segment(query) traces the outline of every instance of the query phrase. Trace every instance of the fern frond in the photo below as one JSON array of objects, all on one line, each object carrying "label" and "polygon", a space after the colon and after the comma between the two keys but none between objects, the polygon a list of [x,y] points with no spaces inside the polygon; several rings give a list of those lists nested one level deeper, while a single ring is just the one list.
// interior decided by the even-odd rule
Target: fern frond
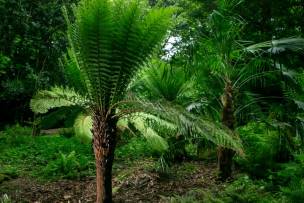
[{"label": "fern frond", "polygon": [[73,23],[68,22],[68,35],[81,72],[84,76],[89,93],[92,99],[96,105],[106,108],[122,99],[131,78],[138,69],[149,57],[154,49],[162,40],[166,34],[167,30],[170,25],[170,20],[172,13],[172,9],[167,8],[157,9],[159,8],[145,9],[143,4],[137,0],[124,1],[120,0],[113,1],[107,0],[83,0],[75,9],[76,21]]},{"label": "fern frond", "polygon": [[30,102],[30,106],[33,112],[38,113],[46,113],[51,109],[60,107],[77,106],[84,108],[89,104],[89,102],[86,97],[83,96],[74,91],[73,89],[61,87],[56,86],[56,87],[51,88],[51,90],[44,90],[38,91],[38,93],[32,98]]},{"label": "fern frond", "polygon": [[80,70],[76,59],[75,56],[71,50],[72,49],[69,49],[67,54],[62,57],[62,59],[60,59],[60,61],[63,67],[64,72],[66,77],[67,83],[68,86],[71,87],[82,94],[86,94],[87,93],[87,89],[83,75],[82,75]]},{"label": "fern frond", "polygon": [[141,100],[137,100],[134,104],[136,106],[132,107],[132,104],[128,105],[128,109],[134,108],[138,111],[158,117],[158,118],[174,125],[179,133],[185,136],[188,136],[189,139],[195,138],[204,139],[208,140],[219,146],[221,146],[232,149],[236,151],[241,154],[243,153],[242,149],[242,145],[241,141],[237,135],[233,132],[221,125],[200,117],[189,112],[183,107],[179,105],[175,105],[169,102],[155,103],[145,101]]},{"label": "fern frond", "polygon": [[91,116],[86,115],[82,113],[78,115],[78,116],[75,120],[74,124],[74,128],[75,136],[81,140],[82,142],[86,143],[90,143],[92,139],[92,131],[91,133],[92,124],[93,124]]},{"label": "fern frond", "polygon": [[155,101],[160,99],[173,102],[179,103],[183,103],[192,100],[194,96],[197,92],[194,87],[194,83],[184,70],[179,67],[172,67],[167,63],[157,60],[147,64],[147,67],[140,72],[138,80],[132,85],[131,89],[138,90],[140,95],[144,95],[145,97]]},{"label": "fern frond", "polygon": [[[145,137],[148,143],[153,149],[158,151],[161,152],[167,151],[169,147],[167,141],[162,137],[148,124],[147,120],[150,119],[155,119],[157,120],[158,118],[151,115],[142,113],[137,113],[139,114],[131,115],[128,119],[128,121],[133,124],[136,129]],[[166,123],[161,123],[164,124]]]}]

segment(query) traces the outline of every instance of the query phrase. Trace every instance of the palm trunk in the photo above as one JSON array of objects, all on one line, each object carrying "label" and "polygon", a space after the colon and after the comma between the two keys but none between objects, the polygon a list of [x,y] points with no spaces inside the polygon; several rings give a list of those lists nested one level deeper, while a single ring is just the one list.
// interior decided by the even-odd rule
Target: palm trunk
[{"label": "palm trunk", "polygon": [[93,145],[96,163],[96,203],[112,203],[112,166],[114,158],[114,153],[116,145],[116,137],[117,131],[116,129],[117,119],[110,115],[106,116],[106,111],[98,111],[94,113],[93,120],[93,126],[92,130],[93,136]]},{"label": "palm trunk", "polygon": [[[230,81],[226,83],[225,87],[225,91],[222,99],[223,99],[222,123],[231,130],[234,130],[235,126],[234,108],[233,99],[233,90],[231,82]],[[231,177],[232,173],[233,157],[235,153],[233,150],[227,148],[221,147],[219,147],[218,152],[218,160],[219,176],[221,180],[225,180],[230,177]]]},{"label": "palm trunk", "polygon": [[173,157],[173,161],[176,162],[181,162],[185,160],[187,156],[185,139],[183,135],[178,133],[173,139],[172,141],[173,147],[172,151],[174,152]]}]

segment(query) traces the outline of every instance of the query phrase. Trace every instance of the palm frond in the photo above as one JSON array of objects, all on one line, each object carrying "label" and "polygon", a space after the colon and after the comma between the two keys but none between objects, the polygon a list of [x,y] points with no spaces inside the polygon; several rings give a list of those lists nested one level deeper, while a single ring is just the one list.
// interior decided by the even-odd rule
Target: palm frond
[{"label": "palm frond", "polygon": [[33,112],[38,113],[46,113],[51,109],[57,108],[59,107],[78,106],[84,108],[89,104],[89,103],[86,97],[77,93],[73,89],[61,87],[55,86],[57,87],[54,87],[49,90],[44,90],[38,91],[38,93],[32,98],[30,102],[30,106]]},{"label": "palm frond", "polygon": [[291,37],[289,38],[285,38],[274,40],[263,42],[252,45],[245,48],[245,50],[252,53],[263,52],[267,52],[272,54],[276,54],[282,52],[286,50],[289,50],[297,52],[303,52],[304,50],[304,39],[302,38],[295,37]]}]

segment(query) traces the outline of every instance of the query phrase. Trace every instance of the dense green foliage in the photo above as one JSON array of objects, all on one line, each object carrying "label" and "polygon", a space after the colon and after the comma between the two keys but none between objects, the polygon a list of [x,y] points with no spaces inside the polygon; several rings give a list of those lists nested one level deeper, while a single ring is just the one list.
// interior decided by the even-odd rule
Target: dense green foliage
[{"label": "dense green foliage", "polygon": [[[162,182],[196,173],[198,168],[193,162],[206,165],[220,161],[220,149],[231,149],[234,172],[228,182],[219,182],[219,188],[193,188],[189,191],[160,195],[160,202],[241,202],[304,202],[304,73],[303,4],[301,0],[153,0],[146,1],[102,0],[85,0],[78,4],[76,0],[64,0],[43,2],[24,0],[0,0],[0,43],[0,154],[0,203],[10,201],[1,187],[1,183],[25,177],[43,182],[67,179],[80,181],[95,174],[95,167],[92,146],[92,126],[102,115],[98,114],[104,111],[117,119],[118,148],[115,152],[114,176],[122,181],[137,162],[144,163],[140,170],[157,174]],[[55,135],[43,135],[51,130],[55,129]],[[219,171],[214,167],[214,178]],[[203,177],[192,176],[197,180]]]},{"label": "dense green foliage", "polygon": [[[62,81],[62,70],[58,66],[58,59],[66,50],[67,41],[65,21],[61,13],[61,9],[62,5],[72,3],[77,1],[50,1],[46,2],[22,0],[0,0],[0,17],[2,21],[0,27],[1,44],[0,53],[0,77],[1,83],[0,85],[1,123],[11,123],[15,121],[27,121],[31,115],[28,106],[29,100],[37,89],[48,87],[51,85]],[[8,109],[16,109],[13,113]]]},{"label": "dense green foliage", "polygon": [[[92,155],[90,146],[82,144],[76,138],[68,138],[58,135],[38,137],[32,137],[30,134],[31,129],[22,127],[18,125],[0,132],[1,148],[0,168],[1,182],[20,177],[25,177],[35,179],[41,182],[68,179],[81,179],[85,177],[94,175],[94,159]],[[240,173],[232,183],[223,183],[223,189],[215,193],[205,189],[198,188],[190,191],[184,196],[175,195],[162,197],[165,202],[232,202],[299,202],[303,202],[303,183],[304,173],[303,169],[304,163],[303,154],[295,155],[295,160],[289,163],[275,165],[271,165],[271,161],[267,166],[263,165],[262,159],[267,160],[274,159],[265,153],[261,151],[252,150],[247,152],[249,164],[255,167],[254,170],[264,174],[264,179],[256,179],[257,176],[247,171],[254,176],[250,176]],[[142,170],[153,171],[159,171],[163,175],[164,170],[159,170],[162,166],[157,160],[157,152],[150,149],[145,140],[140,137],[134,137],[131,139],[123,139],[119,141],[119,146],[116,152],[116,157],[117,161],[114,167],[114,172],[120,180],[124,179],[126,175],[133,172],[128,170],[128,166],[140,160],[152,160],[152,166],[150,161],[141,166]],[[197,170],[197,166],[187,162],[183,164],[177,164],[178,170],[174,167],[167,169],[165,177],[171,176],[177,178],[190,174]],[[257,139],[264,135],[258,134],[254,138],[254,133],[259,132],[255,127],[249,126],[242,131],[244,135],[252,134],[251,140],[247,139],[247,143],[251,146],[267,144],[270,141],[262,141]],[[264,150],[275,150],[276,146],[270,146]],[[269,166],[275,166],[276,170],[272,172]],[[2,189],[0,184],[0,192],[9,192]],[[238,161],[242,167],[247,165]],[[250,155],[256,159],[253,161]]]},{"label": "dense green foliage", "polygon": [[[36,178],[42,181],[65,179],[77,179],[94,175],[94,158],[92,152],[91,146],[87,144],[83,144],[76,138],[68,138],[61,135],[57,135],[38,137],[31,137],[31,128],[22,127],[18,125],[6,129],[0,133],[0,150],[1,154],[0,161],[0,176],[5,175],[7,179],[19,177],[27,177]],[[124,139],[120,141],[119,147],[116,151],[116,159],[122,162],[133,161],[142,157],[151,157],[157,155],[157,151],[150,149],[144,139],[140,137],[134,137],[129,140]],[[0,178],[0,182],[4,181]]]},{"label": "dense green foliage", "polygon": [[39,137],[35,138],[31,136],[31,130],[27,128],[24,128],[17,126],[1,132],[1,164],[0,173],[7,174],[16,173],[17,176],[39,177],[43,179],[66,178],[75,178],[84,176],[92,173],[93,169],[94,169],[93,160],[90,147],[79,145],[79,141],[76,139],[68,139],[60,136],[48,137]]}]

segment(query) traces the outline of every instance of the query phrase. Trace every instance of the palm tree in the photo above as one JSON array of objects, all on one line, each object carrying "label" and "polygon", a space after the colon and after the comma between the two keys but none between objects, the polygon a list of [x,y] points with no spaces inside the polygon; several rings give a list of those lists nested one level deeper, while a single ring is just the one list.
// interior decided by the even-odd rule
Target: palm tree
[{"label": "palm tree", "polygon": [[160,8],[146,9],[147,5],[140,1],[134,0],[127,1],[121,0],[82,0],[74,9],[75,21],[71,22],[67,16],[67,9],[63,9],[68,23],[68,35],[72,52],[79,69],[75,73],[79,79],[84,85],[86,94],[85,96],[73,90],[66,91],[57,87],[57,95],[52,96],[64,98],[59,105],[62,106],[64,100],[66,105],[73,105],[76,101],[86,107],[92,118],[92,123],[93,145],[96,162],[96,172],[97,202],[112,202],[112,167],[116,143],[117,123],[118,120],[116,104],[120,102],[124,97],[126,90],[131,79],[144,62],[147,61],[153,50],[164,38],[171,23],[171,16],[174,9],[166,8]]},{"label": "palm tree", "polygon": [[[203,82],[200,78],[208,78],[209,81],[203,81],[208,83],[208,88],[205,83],[201,85],[204,86],[208,89],[206,92],[217,90],[222,93],[218,95],[215,101],[218,101],[221,117],[221,123],[232,131],[235,131],[236,121],[235,113],[236,109],[235,101],[237,89],[236,79],[244,76],[239,74],[244,72],[245,65],[242,58],[236,58],[241,56],[240,46],[236,41],[243,26],[243,22],[239,18],[229,15],[225,15],[215,10],[208,18],[206,26],[209,32],[207,37],[203,38],[202,47],[198,53],[200,57],[199,61],[202,61],[200,67],[208,70],[207,72],[200,70],[198,80]],[[218,147],[218,166],[220,174],[219,175],[222,180],[224,180],[230,177],[232,172],[232,160],[235,153],[233,150],[223,147]],[[216,84],[214,88],[210,88],[212,84],[210,81],[210,76],[217,78]],[[223,90],[219,89],[219,84],[222,84]],[[209,76],[204,74],[209,73]],[[243,67],[240,68],[241,64]]]},{"label": "palm tree", "polygon": [[[206,27],[209,32],[202,40],[201,47],[196,55],[195,69],[198,70],[198,81],[201,81],[202,91],[209,100],[209,105],[205,105],[204,111],[210,114],[207,109],[212,109],[212,117],[215,109],[215,114],[222,123],[224,125],[232,131],[235,131],[237,126],[246,122],[246,118],[243,118],[245,110],[249,119],[254,119],[259,112],[259,106],[255,105],[262,99],[252,90],[257,83],[262,83],[262,79],[271,74],[280,74],[280,70],[273,70],[272,66],[272,62],[269,57],[264,58],[260,57],[265,48],[270,49],[267,51],[276,51],[286,49],[297,51],[301,50],[303,46],[303,40],[298,38],[283,39],[260,43],[246,47],[246,42],[239,40],[241,31],[245,23],[239,18],[223,9],[221,12],[215,11],[209,16]],[[231,176],[232,170],[233,158],[235,153],[233,150],[223,147],[218,147],[218,161],[219,175],[222,180],[225,180]]]}]

